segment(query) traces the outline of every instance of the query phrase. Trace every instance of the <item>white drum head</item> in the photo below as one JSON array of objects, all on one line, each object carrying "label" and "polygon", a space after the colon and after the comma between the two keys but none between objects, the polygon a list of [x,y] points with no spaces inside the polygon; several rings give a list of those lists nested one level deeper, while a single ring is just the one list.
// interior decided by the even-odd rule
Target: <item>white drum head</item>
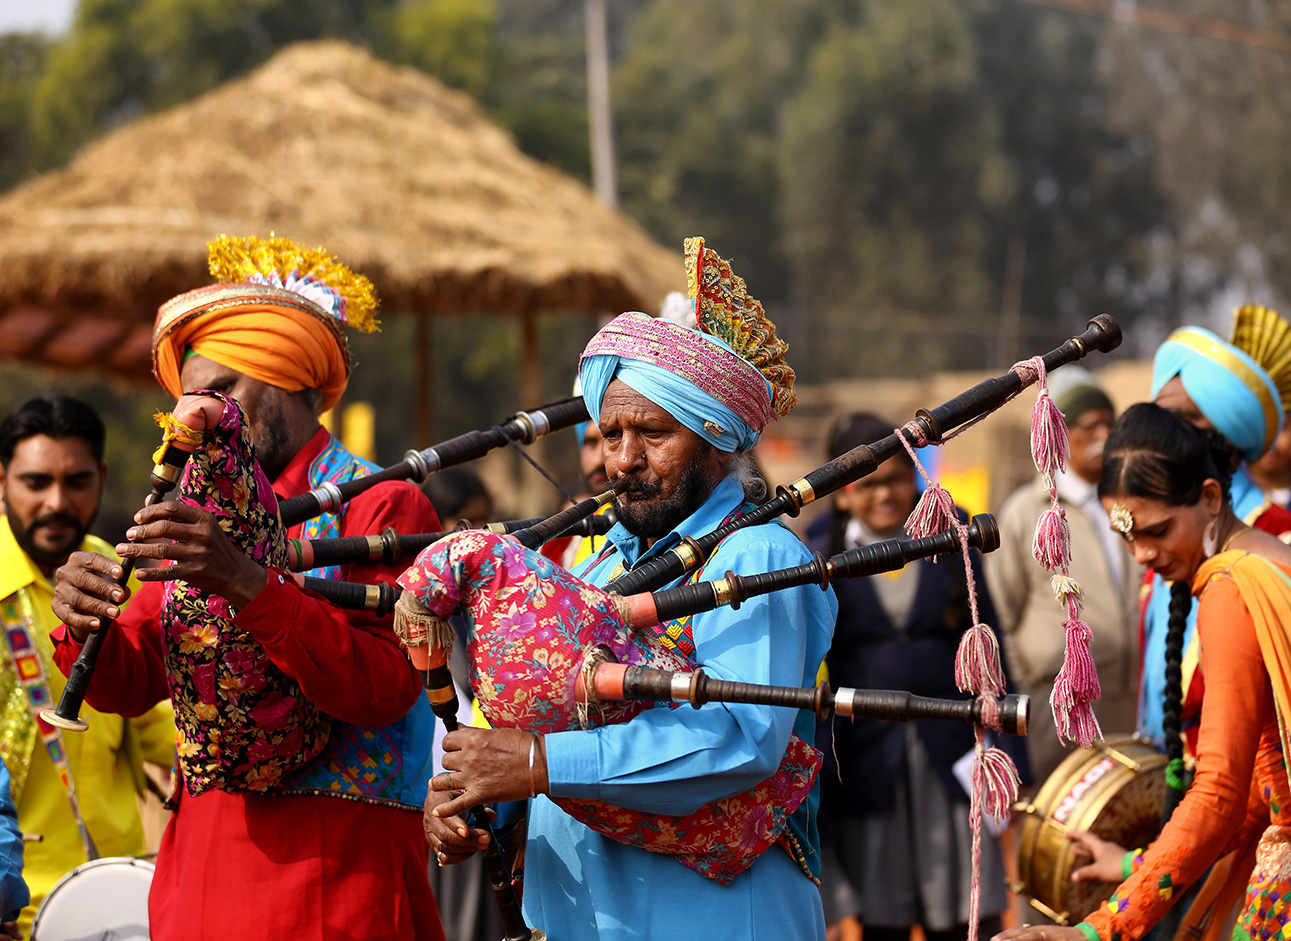
[{"label": "white drum head", "polygon": [[92,861],[76,868],[56,884],[37,911],[32,928],[32,941],[149,941],[148,897],[155,867],[152,862],[129,857],[113,857]]}]

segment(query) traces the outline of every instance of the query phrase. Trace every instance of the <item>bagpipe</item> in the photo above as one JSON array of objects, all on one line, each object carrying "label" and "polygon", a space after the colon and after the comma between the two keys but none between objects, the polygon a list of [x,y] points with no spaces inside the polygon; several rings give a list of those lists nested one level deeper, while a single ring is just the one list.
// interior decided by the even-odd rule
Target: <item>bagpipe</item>
[{"label": "bagpipe", "polygon": [[[841,696],[818,689],[767,688],[732,680],[712,680],[645,628],[727,605],[737,607],[753,595],[902,567],[908,560],[939,552],[988,550],[998,544],[998,534],[981,519],[893,545],[872,546],[776,572],[744,574],[653,591],[698,569],[721,541],[741,528],[767,522],[784,513],[796,516],[803,506],[867,474],[901,450],[941,442],[1002,405],[1035,381],[1043,385],[1046,371],[1120,344],[1120,329],[1106,314],[1059,348],[978,385],[937,408],[918,410],[915,420],[880,441],[853,450],[777,492],[777,496],[698,539],[684,538],[680,545],[599,589],[583,582],[524,547],[491,533],[457,533],[425,550],[399,580],[405,591],[396,607],[396,626],[432,702],[454,693],[446,666],[454,635],[446,619],[459,613],[467,623],[469,683],[490,724],[541,734],[629,720],[655,700],[752,702],[813,709],[873,710],[891,719],[937,716],[972,722],[977,729],[978,761],[974,769],[974,796],[983,787],[992,813],[1017,781],[1011,761],[983,744],[983,728],[1025,732],[1029,702],[1004,697],[993,636],[975,612],[957,661],[957,685],[975,694],[972,700],[930,704],[902,693],[848,691]],[[644,814],[585,800],[555,799],[566,812],[613,840],[670,855],[707,877],[726,883],[785,835],[788,819],[810,790],[820,766],[820,754],[793,735],[774,774],[754,788],[681,817]],[[669,834],[664,844],[651,839],[660,831]],[[942,540],[935,548],[921,540]]]},{"label": "bagpipe", "polygon": [[[806,584],[828,588],[831,579],[864,576],[899,569],[916,559],[973,548],[989,552],[1000,545],[995,519],[983,514],[959,529],[919,539],[889,540],[776,571],[704,581],[625,598],[590,585],[538,553],[498,534],[475,530],[456,532],[423,552],[398,581],[405,590],[396,606],[395,625],[437,713],[447,716],[456,709],[456,691],[447,663],[456,638],[447,618],[459,613],[466,623],[468,679],[482,713],[493,727],[514,728],[537,734],[614,724],[635,717],[653,701],[755,703],[894,720],[939,719],[988,724],[1006,733],[1025,734],[1029,705],[1027,697],[1005,697],[1000,701],[927,699],[900,692],[778,687],[712,679],[648,628],[727,605],[737,608],[753,597]],[[793,735],[774,774],[752,788],[683,815],[648,814],[590,800],[556,798],[564,811],[613,840],[671,856],[702,875],[726,885],[771,846],[785,839],[789,818],[810,792],[822,763],[819,751]]]},{"label": "bagpipe", "polygon": [[[194,796],[213,789],[264,793],[310,763],[326,747],[333,722],[304,696],[297,683],[272,663],[262,646],[233,623],[227,600],[202,593],[183,581],[167,582],[161,621],[179,740],[184,787]],[[178,485],[176,498],[212,512],[233,545],[261,565],[287,567],[286,528],[279,518],[277,500],[253,453],[247,421],[238,403],[217,393],[183,395],[170,416],[157,416],[166,433],[154,461],[152,504]],[[48,716],[64,728],[84,730],[88,725],[78,715],[110,622],[103,618],[101,627],[88,638],[57,709]],[[544,934],[526,926],[496,840],[490,838],[483,856],[505,929],[505,941],[542,941]],[[303,577],[303,583],[341,606],[391,610],[395,593],[389,584],[367,585]],[[492,832],[486,815],[474,814],[473,825]],[[126,559],[121,585],[133,566]]]}]

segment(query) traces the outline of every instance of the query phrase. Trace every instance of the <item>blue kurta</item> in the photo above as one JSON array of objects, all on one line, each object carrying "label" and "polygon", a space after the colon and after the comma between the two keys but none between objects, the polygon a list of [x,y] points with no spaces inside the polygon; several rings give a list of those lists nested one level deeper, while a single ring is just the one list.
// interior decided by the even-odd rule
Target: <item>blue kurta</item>
[{"label": "blue kurta", "polygon": [[[666,856],[619,844],[577,822],[544,796],[532,801],[525,861],[524,910],[527,922],[561,941],[682,938],[823,939],[825,926],[818,889],[783,849],[774,845],[725,888]],[[792,731],[809,742],[814,738],[814,715],[782,708],[711,703],[699,709],[661,705],[623,724],[545,736],[550,792],[556,797],[591,798],[646,812],[680,815],[758,784],[776,771]],[[793,686],[811,686],[831,640],[837,609],[833,592],[807,586],[750,599],[736,611],[726,607],[693,616],[692,627],[697,662],[714,678]],[[619,523],[607,535],[613,547],[604,558],[580,565],[578,573],[596,586],[606,584],[619,564],[634,565],[677,544],[682,535],[697,537],[716,529],[744,500],[740,483],[728,476],[697,511],[648,551]],[[802,564],[811,558],[797,537],[777,523],[738,530],[719,547],[705,568],[709,579],[731,570],[744,575]],[[812,819],[806,849],[817,862],[819,848]],[[819,783],[801,812],[814,817]]]},{"label": "blue kurta", "polygon": [[[1168,628],[1170,594],[1169,585],[1156,575],[1152,578],[1151,593],[1144,615],[1143,668],[1139,709],[1139,733],[1159,747],[1164,746],[1163,717],[1163,704],[1165,685],[1165,647]],[[1233,475],[1230,491],[1231,501],[1235,515],[1250,526],[1265,507],[1265,495],[1242,464]],[[1187,651],[1194,641],[1196,630],[1196,604],[1194,603],[1188,616],[1183,650]]]}]

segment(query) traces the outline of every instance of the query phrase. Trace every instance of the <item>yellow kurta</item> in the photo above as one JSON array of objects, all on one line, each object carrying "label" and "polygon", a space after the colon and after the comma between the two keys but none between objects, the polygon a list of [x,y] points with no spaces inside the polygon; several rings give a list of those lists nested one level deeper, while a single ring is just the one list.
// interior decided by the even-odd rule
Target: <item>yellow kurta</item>
[{"label": "yellow kurta", "polygon": [[[142,760],[168,767],[173,763],[175,735],[173,712],[165,702],[138,719],[128,720],[83,706],[80,715],[90,723],[88,731],[61,733],[83,817],[101,856],[141,855],[146,848],[136,797],[143,787]],[[87,860],[69,803],[44,744],[36,733],[29,757],[24,759],[25,748],[6,747],[6,758],[12,778],[19,824],[24,834],[40,834],[43,840],[25,844],[24,877],[31,891],[32,905],[23,911],[19,927],[29,936],[31,920],[42,899],[66,873]],[[49,633],[60,624],[52,612],[53,585],[15,542],[7,517],[0,516],[0,600],[21,591],[33,619],[32,634],[39,647],[53,702],[58,702],[67,680],[53,663]],[[0,731],[12,744],[24,697],[19,689],[7,645],[0,643],[0,706],[6,710]],[[116,558],[109,545],[94,537],[88,537],[80,548]]]}]

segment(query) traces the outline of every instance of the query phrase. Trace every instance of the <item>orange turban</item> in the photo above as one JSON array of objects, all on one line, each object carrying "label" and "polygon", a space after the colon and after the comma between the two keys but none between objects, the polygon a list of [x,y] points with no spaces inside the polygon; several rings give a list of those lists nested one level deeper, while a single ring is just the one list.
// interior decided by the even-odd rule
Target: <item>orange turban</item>
[{"label": "orange turban", "polygon": [[153,337],[153,373],[166,391],[177,398],[183,393],[180,377],[183,359],[189,350],[262,382],[293,392],[313,388],[321,394],[323,410],[333,408],[345,390],[351,369],[343,324],[317,304],[296,292],[264,284],[222,283],[191,291],[166,302],[159,310]]}]

